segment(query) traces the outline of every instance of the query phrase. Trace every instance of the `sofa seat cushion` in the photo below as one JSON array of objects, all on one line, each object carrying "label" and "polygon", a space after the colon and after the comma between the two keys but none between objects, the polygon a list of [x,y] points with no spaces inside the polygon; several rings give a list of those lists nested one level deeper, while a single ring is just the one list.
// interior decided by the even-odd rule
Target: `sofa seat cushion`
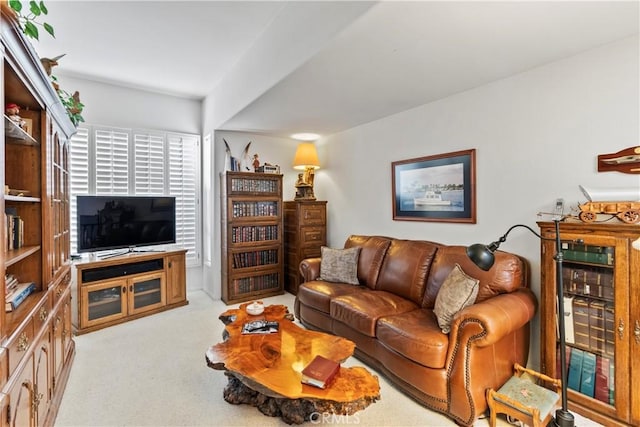
[{"label": "sofa seat cushion", "polygon": [[448,349],[449,337],[441,332],[435,315],[431,309],[418,309],[409,312],[383,317],[378,320],[376,336],[380,342],[388,348],[417,363],[429,368],[440,369],[444,367]]},{"label": "sofa seat cushion", "polygon": [[330,307],[330,314],[333,319],[349,326],[358,332],[371,337],[376,337],[376,324],[378,319],[382,317],[414,310],[418,308],[418,305],[397,295],[383,291],[364,291],[340,296],[331,300]]},{"label": "sofa seat cushion", "polygon": [[330,302],[332,298],[351,293],[360,292],[367,288],[363,286],[355,286],[350,284],[336,283],[332,283],[324,281],[310,281],[300,285],[297,295],[297,299],[304,305],[315,309],[324,313],[329,314],[330,310]]}]

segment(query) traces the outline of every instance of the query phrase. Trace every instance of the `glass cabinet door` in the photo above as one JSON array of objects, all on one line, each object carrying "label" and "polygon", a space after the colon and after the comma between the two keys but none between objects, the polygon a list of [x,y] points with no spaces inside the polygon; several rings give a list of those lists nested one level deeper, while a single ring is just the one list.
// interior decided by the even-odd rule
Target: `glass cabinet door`
[{"label": "glass cabinet door", "polygon": [[82,297],[86,303],[83,307],[83,312],[81,316],[82,327],[87,327],[102,323],[106,321],[115,320],[124,317],[127,313],[126,282],[120,279],[82,287]]},{"label": "glass cabinet door", "polygon": [[164,272],[156,272],[150,274],[137,277],[129,280],[129,314],[135,314],[161,307],[165,305],[165,276]]}]

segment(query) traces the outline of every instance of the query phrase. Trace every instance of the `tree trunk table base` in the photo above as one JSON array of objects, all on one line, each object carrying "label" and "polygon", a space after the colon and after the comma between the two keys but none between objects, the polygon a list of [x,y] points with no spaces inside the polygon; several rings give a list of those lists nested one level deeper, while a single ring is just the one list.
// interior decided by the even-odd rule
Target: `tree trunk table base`
[{"label": "tree trunk table base", "polygon": [[230,379],[223,393],[224,400],[231,404],[247,404],[255,407],[266,416],[279,417],[288,424],[299,424],[310,421],[316,421],[329,414],[348,416],[364,409],[380,397],[363,397],[353,402],[338,402],[320,399],[308,399],[302,398],[298,399],[280,398],[271,397],[251,389],[230,373],[225,373]]},{"label": "tree trunk table base", "polygon": [[[213,369],[225,371],[228,381],[223,393],[224,400],[232,404],[247,404],[257,407],[264,415],[281,417],[287,424],[300,424],[306,421],[324,420],[327,416],[350,416],[380,399],[378,378],[362,367],[340,367],[339,373],[325,390],[301,383],[301,370],[318,354],[341,363],[353,354],[354,343],[346,339],[321,332],[306,330],[295,325],[290,314],[285,306],[267,306],[262,316],[250,316],[245,312],[246,303],[238,309],[231,309],[218,316],[226,325],[223,335],[224,341],[209,348],[206,354],[207,365]],[[270,334],[241,334],[243,324],[258,318],[279,323],[279,332]]]}]

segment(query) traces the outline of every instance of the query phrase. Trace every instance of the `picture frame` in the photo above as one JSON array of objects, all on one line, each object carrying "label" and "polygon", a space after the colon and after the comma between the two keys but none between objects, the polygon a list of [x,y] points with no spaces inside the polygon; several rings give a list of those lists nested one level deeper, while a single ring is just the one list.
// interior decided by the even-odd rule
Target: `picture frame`
[{"label": "picture frame", "polygon": [[465,150],[417,158],[392,162],[392,188],[393,220],[465,223],[476,224],[476,190],[475,167],[475,149]]}]

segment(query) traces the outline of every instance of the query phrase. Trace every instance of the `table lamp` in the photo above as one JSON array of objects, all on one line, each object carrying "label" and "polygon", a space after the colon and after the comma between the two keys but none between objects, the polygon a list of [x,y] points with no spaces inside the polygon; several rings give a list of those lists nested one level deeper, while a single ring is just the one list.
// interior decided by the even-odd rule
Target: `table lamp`
[{"label": "table lamp", "polygon": [[509,228],[506,233],[497,240],[488,245],[478,244],[473,244],[466,249],[467,256],[480,268],[485,271],[490,270],[494,263],[495,259],[494,252],[498,249],[501,244],[505,242],[508,235],[514,228],[521,227],[526,228],[542,240],[555,240],[555,253],[554,258],[556,265],[556,284],[558,311],[558,322],[560,349],[560,372],[562,399],[562,407],[557,409],[553,425],[561,427],[573,427],[575,423],[573,414],[570,413],[567,408],[567,387],[566,350],[564,316],[564,293],[562,272],[563,254],[561,248],[561,244],[559,228],[559,219],[554,219],[555,225],[555,239],[546,238],[537,233],[531,228],[522,224],[516,224]]},{"label": "table lamp", "polygon": [[298,145],[293,162],[293,169],[302,170],[305,172],[299,174],[295,185],[296,189],[295,201],[301,200],[312,201],[316,200],[313,189],[314,179],[314,171],[320,167],[315,145],[311,142],[303,142]]}]

